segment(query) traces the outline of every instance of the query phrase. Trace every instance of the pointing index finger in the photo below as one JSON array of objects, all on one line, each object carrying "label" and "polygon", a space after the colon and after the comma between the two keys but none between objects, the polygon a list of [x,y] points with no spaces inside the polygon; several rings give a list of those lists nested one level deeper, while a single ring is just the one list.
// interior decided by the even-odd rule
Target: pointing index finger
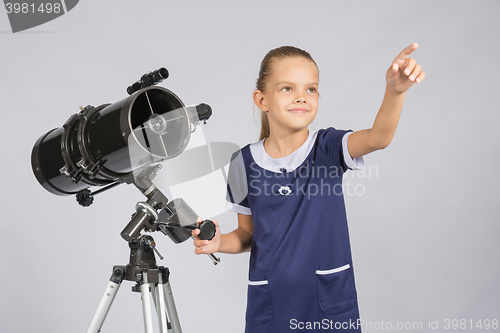
[{"label": "pointing index finger", "polygon": [[417,43],[413,43],[407,47],[395,58],[394,62],[403,62],[407,59],[410,54],[418,48],[418,44]]}]

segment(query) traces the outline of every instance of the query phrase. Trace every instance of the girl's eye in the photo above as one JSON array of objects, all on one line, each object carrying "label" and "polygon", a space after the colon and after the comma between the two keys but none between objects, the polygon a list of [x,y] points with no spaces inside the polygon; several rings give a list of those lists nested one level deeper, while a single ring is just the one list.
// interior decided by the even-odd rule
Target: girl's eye
[{"label": "girl's eye", "polygon": [[317,89],[315,88],[310,88],[309,87],[308,92],[312,93],[316,93],[317,91]]},{"label": "girl's eye", "polygon": [[291,88],[289,87],[283,87],[281,90],[285,92],[290,92],[291,90]]}]

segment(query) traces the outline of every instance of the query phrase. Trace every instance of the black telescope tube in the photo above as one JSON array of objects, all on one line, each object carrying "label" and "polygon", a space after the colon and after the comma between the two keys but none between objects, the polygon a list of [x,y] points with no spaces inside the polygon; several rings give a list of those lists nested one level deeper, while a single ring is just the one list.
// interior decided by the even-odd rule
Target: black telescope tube
[{"label": "black telescope tube", "polygon": [[[33,172],[39,183],[48,191],[57,195],[73,195],[91,186],[107,186],[133,176],[133,171],[140,167],[137,162],[143,160],[153,163],[176,156],[185,149],[186,143],[184,139],[190,131],[189,117],[179,117],[172,121],[169,134],[158,134],[150,131],[145,135],[139,129],[147,125],[151,117],[151,106],[159,116],[172,112],[184,115],[184,103],[170,90],[155,85],[144,89],[115,103],[89,107],[74,115],[61,127],[52,130],[39,138],[33,147],[31,161]],[[169,155],[161,146],[158,138],[170,145]],[[193,110],[193,120],[199,119],[195,107],[187,107],[185,110]],[[146,139],[155,139],[156,145],[149,147]],[[131,147],[135,147],[132,153]]]}]

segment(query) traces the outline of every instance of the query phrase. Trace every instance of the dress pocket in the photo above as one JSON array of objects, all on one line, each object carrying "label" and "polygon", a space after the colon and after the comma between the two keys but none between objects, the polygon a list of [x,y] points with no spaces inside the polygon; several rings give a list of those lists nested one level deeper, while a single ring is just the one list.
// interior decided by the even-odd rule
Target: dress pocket
[{"label": "dress pocket", "polygon": [[273,310],[271,297],[268,288],[268,280],[263,280],[261,281],[250,281],[248,287],[247,309],[246,314],[246,321],[248,325],[253,326],[257,326],[265,324],[272,320],[274,316],[274,310]]},{"label": "dress pocket", "polygon": [[316,270],[318,300],[320,308],[327,314],[339,314],[347,311],[353,308],[357,304],[354,282],[354,276],[351,268],[349,264],[329,270]]}]

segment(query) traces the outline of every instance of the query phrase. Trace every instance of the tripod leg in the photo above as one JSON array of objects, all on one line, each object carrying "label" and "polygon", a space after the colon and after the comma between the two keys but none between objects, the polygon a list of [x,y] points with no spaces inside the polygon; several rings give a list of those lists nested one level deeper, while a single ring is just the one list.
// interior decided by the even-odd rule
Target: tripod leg
[{"label": "tripod leg", "polygon": [[[173,297],[172,290],[170,286],[169,279],[169,272],[168,268],[160,267],[159,270],[160,270],[158,287],[158,293],[163,291],[164,297],[164,301],[166,302],[166,306],[168,315],[172,329],[172,333],[182,333],[181,327]],[[160,294],[159,297],[161,299]]]},{"label": "tripod leg", "polygon": [[167,333],[171,327],[169,324],[167,316],[165,299],[163,297],[163,291],[162,284],[154,284],[152,287],[152,294],[156,311],[157,311],[158,325],[160,329],[160,333]]},{"label": "tripod leg", "polygon": [[90,324],[87,330],[87,333],[95,333],[100,332],[102,326],[117,293],[122,282],[124,278],[125,272],[122,268],[118,267],[118,268],[115,267],[109,282],[95,312]]},{"label": "tripod leg", "polygon": [[151,308],[151,303],[149,297],[149,291],[148,274],[147,270],[142,272],[141,291],[141,297],[142,301],[143,313],[145,333],[153,333],[152,313]]}]

